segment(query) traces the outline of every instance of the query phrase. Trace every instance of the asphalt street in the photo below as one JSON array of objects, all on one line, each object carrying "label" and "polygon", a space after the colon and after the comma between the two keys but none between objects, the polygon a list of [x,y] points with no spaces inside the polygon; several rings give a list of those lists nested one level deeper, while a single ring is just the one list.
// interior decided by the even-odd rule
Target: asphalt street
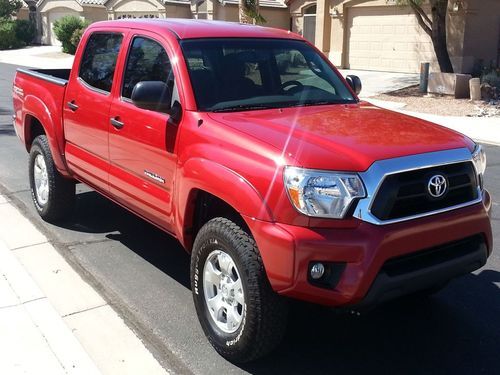
[{"label": "asphalt street", "polygon": [[394,373],[415,374],[500,374],[500,147],[486,146],[488,161],[486,184],[494,199],[493,226],[496,241],[494,252],[484,268],[472,274],[453,281],[446,289],[431,298],[423,300],[408,299],[392,302],[362,316],[339,314],[324,308],[298,303],[292,305],[288,331],[283,344],[268,358],[252,364],[239,367],[227,362],[214,351],[206,340],[198,323],[191,297],[189,282],[189,258],[176,240],[97,194],[80,185],[76,211],[72,219],[63,225],[55,226],[41,221],[33,208],[28,188],[27,153],[17,138],[11,124],[11,86],[16,67],[0,63],[0,192],[7,195],[48,237],[58,250],[81,275],[96,288],[139,336],[164,367],[176,373],[215,374],[249,373],[254,374],[307,374],[311,373],[340,374]]}]

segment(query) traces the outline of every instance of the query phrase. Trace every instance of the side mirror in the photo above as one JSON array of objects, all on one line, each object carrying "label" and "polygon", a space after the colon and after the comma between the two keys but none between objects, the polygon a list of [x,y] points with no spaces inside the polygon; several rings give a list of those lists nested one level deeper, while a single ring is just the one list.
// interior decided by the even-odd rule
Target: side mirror
[{"label": "side mirror", "polygon": [[362,84],[360,79],[358,76],[354,75],[348,75],[346,78],[346,80],[349,85],[356,94],[358,96],[362,89]]},{"label": "side mirror", "polygon": [[170,90],[167,85],[167,84],[161,81],[141,81],[134,86],[131,96],[132,103],[139,108],[162,112],[166,112],[170,110],[172,97]]}]

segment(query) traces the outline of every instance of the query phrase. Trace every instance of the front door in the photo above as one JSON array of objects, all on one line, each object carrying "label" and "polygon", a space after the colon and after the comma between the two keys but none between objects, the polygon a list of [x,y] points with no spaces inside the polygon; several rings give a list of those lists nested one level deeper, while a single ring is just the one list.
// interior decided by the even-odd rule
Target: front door
[{"label": "front door", "polygon": [[87,40],[85,49],[82,55],[75,58],[80,58],[80,66],[73,69],[69,85],[66,90],[63,113],[65,140],[66,138],[65,153],[67,164],[77,175],[95,188],[104,191],[108,191],[108,179],[109,161],[108,138],[109,112],[112,99],[110,95],[115,74],[115,68],[124,35],[118,32],[94,32]]},{"label": "front door", "polygon": [[130,100],[134,86],[141,81],[163,81],[173,92],[175,88],[174,78],[169,58],[161,43],[146,35],[134,35],[130,40],[127,59],[122,76],[121,87],[111,105],[109,131],[110,175],[109,174],[110,191],[116,199],[142,216],[167,230],[172,230],[172,198],[174,182],[174,176],[177,158],[169,146],[172,142],[168,123],[169,115],[165,113],[137,108]]}]

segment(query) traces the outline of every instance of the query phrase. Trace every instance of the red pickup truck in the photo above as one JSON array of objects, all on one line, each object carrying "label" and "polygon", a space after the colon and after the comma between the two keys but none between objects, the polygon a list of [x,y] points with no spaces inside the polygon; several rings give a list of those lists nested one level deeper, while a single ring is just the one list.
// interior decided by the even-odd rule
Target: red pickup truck
[{"label": "red pickup truck", "polygon": [[71,70],[18,70],[13,87],[15,130],[29,153],[29,175],[34,206],[44,220],[61,221],[73,210],[76,181],[83,183],[177,238],[191,256],[191,282],[195,307],[204,332],[217,351],[233,362],[247,362],[268,353],[281,340],[286,326],[287,297],[345,309],[362,309],[402,295],[434,292],[455,277],[481,268],[491,253],[490,196],[483,186],[486,159],[483,149],[465,136],[431,123],[379,108],[357,98],[362,83],[355,75],[344,78],[316,48],[296,34],[276,29],[212,21],[171,19],[167,20],[125,20],[94,23],[84,33]]}]

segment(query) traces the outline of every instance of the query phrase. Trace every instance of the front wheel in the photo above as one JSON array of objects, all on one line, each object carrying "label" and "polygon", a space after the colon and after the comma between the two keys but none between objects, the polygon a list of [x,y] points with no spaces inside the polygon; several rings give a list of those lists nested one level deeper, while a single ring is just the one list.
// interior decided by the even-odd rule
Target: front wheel
[{"label": "front wheel", "polygon": [[42,135],[35,138],[31,147],[29,161],[29,173],[31,194],[36,210],[43,219],[47,221],[56,221],[64,219],[72,212],[75,201],[75,182],[64,178],[56,169],[46,136]]},{"label": "front wheel", "polygon": [[215,218],[206,223],[200,230],[195,241],[191,261],[191,283],[196,311],[202,327],[209,341],[220,354],[232,362],[240,363],[252,361],[269,353],[281,340],[286,329],[287,303],[273,291],[270,285],[259,253],[253,238],[235,223],[225,218]]}]

